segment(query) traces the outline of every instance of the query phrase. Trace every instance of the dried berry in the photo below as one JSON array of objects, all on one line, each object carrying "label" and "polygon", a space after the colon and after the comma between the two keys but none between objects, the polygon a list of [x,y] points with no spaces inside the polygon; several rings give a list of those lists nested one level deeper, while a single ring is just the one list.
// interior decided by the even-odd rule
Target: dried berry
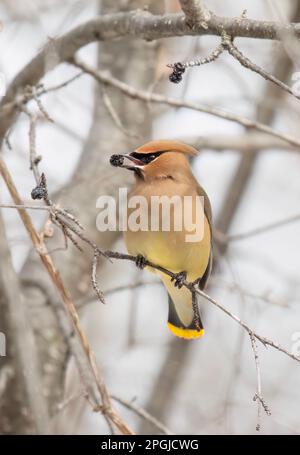
[{"label": "dried berry", "polygon": [[124,156],[120,155],[112,155],[110,158],[110,164],[113,166],[118,167],[123,165],[124,160]]},{"label": "dried berry", "polygon": [[34,188],[31,192],[31,198],[35,200],[36,199],[42,199],[44,198],[46,193],[45,188],[44,186],[38,185],[38,186]]},{"label": "dried berry", "polygon": [[169,76],[169,80],[174,83],[178,83],[181,82],[182,78],[182,74],[184,73],[186,68],[185,67],[182,63],[178,62],[172,66],[173,70],[171,74]]},{"label": "dried berry", "polygon": [[178,74],[174,72],[169,75],[169,80],[174,83],[178,83],[181,82],[182,78],[181,74]]},{"label": "dried berry", "polygon": [[174,64],[174,67],[173,72],[181,74],[185,72],[185,68],[183,64],[179,62],[178,62]]}]

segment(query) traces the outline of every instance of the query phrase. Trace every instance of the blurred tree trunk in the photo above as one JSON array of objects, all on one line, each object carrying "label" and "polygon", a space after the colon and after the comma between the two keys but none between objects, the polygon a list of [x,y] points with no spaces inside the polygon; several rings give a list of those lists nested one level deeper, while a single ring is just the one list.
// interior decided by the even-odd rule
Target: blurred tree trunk
[{"label": "blurred tree trunk", "polygon": [[28,406],[26,394],[26,388],[24,382],[17,352],[18,348],[14,334],[13,317],[11,306],[13,300],[17,297],[16,303],[20,302],[19,296],[16,296],[13,286],[15,285],[14,278],[10,278],[14,273],[8,244],[1,212],[0,213],[0,248],[1,252],[0,271],[0,333],[5,336],[5,350],[6,355],[0,358],[0,434],[10,434],[22,432],[26,433],[32,429],[32,423],[28,417]]}]

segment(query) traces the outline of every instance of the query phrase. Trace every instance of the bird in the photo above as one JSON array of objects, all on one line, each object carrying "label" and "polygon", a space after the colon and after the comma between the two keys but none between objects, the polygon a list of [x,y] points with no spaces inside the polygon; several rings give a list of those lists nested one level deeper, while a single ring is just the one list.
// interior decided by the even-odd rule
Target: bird
[{"label": "bird", "polygon": [[[185,281],[194,282],[203,291],[210,275],[212,266],[212,213],[210,201],[205,191],[197,181],[192,172],[189,159],[198,155],[198,151],[194,147],[175,140],[152,140],[137,148],[131,153],[111,156],[110,163],[114,166],[133,171],[135,178],[135,183],[128,196],[129,201],[135,197],[143,197],[149,204],[144,210],[146,215],[150,218],[147,223],[147,229],[130,229],[129,222],[124,234],[125,241],[128,252],[136,257],[136,265],[141,268],[145,267],[152,272],[158,274],[168,293],[168,317],[167,326],[175,336],[185,339],[195,339],[200,338],[205,334],[198,306],[196,292],[189,289],[183,285]],[[196,241],[187,241],[187,230],[184,225],[181,230],[176,230],[174,223],[170,225],[170,230],[163,230],[160,218],[158,228],[151,229],[151,198],[163,196],[172,197],[177,195],[183,202],[185,196],[189,196],[192,202],[190,208],[195,221],[195,212],[196,196],[202,197],[204,209],[203,218],[203,229],[201,238]],[[164,268],[173,273],[172,277],[146,264],[146,261]],[[128,222],[133,210],[132,206],[128,211]],[[160,213],[161,218],[165,215]],[[173,215],[175,210],[173,206]]]}]

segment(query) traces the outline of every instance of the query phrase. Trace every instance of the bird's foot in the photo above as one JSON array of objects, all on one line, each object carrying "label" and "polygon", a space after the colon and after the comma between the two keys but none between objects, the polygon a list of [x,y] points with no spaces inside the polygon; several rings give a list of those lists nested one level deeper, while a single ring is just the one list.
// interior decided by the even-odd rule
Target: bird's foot
[{"label": "bird's foot", "polygon": [[174,280],[174,286],[179,288],[180,289],[183,285],[183,284],[187,277],[187,272],[186,274],[185,270],[174,275],[171,279],[172,283]]},{"label": "bird's foot", "polygon": [[198,278],[191,283],[196,287],[198,287],[201,291],[203,288],[202,286],[201,288],[201,283],[202,277],[200,277]]},{"label": "bird's foot", "polygon": [[137,255],[135,262],[136,266],[140,269],[144,269],[147,264],[146,263],[146,259],[145,257],[141,255]]}]

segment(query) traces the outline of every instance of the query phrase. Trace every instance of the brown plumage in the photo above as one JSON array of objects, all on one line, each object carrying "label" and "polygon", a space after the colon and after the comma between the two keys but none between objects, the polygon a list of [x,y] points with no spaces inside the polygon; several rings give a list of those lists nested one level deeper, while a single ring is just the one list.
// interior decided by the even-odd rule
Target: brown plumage
[{"label": "brown plumage", "polygon": [[[133,230],[129,227],[125,235],[125,240],[129,253],[140,257],[144,257],[152,262],[178,274],[174,284],[166,274],[151,270],[159,274],[169,294],[169,311],[168,326],[175,335],[185,338],[197,338],[202,336],[204,332],[195,297],[190,291],[181,285],[184,278],[190,281],[199,280],[199,286],[203,289],[210,273],[211,265],[211,209],[208,197],[193,175],[189,163],[189,156],[197,156],[197,151],[191,146],[173,140],[160,140],[146,143],[130,154],[118,156],[119,162],[118,166],[134,171],[136,178],[136,183],[128,197],[143,196],[148,203],[146,207],[140,208],[139,214],[148,218],[147,230]],[[191,201],[190,213],[192,222],[198,222],[196,207],[198,195],[204,198],[204,213],[202,217],[202,238],[195,241],[187,241],[187,236],[192,233],[186,228],[184,222],[181,231],[176,230],[175,222],[172,217],[176,212],[175,205],[170,207],[171,219],[170,228],[167,232],[162,229],[164,212],[162,208],[158,214],[158,230],[151,229],[154,215],[151,209],[151,202],[154,198],[164,196],[170,198],[179,196],[180,200],[184,202],[185,196],[189,196]],[[128,221],[135,210],[129,207],[128,214]]]}]

